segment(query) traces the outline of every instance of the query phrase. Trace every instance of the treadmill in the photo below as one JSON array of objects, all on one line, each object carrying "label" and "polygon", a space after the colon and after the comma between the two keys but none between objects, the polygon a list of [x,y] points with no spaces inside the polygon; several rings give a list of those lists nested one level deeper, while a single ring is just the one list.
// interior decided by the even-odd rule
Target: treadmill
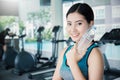
[{"label": "treadmill", "polygon": [[[112,29],[110,32],[106,32],[102,37],[99,42],[100,42],[101,45],[102,43],[101,47],[104,46],[104,48],[105,52],[103,52],[104,64],[105,62],[104,71],[104,79],[107,80],[112,80],[116,79],[116,80],[120,79],[120,54],[117,52],[120,52],[120,28],[114,28],[116,29]],[[115,59],[117,60],[114,60]]]}]

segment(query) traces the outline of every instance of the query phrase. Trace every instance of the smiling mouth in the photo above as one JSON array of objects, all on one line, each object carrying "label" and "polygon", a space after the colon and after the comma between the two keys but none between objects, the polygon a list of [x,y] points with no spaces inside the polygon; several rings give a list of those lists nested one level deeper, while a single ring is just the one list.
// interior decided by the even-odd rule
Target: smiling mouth
[{"label": "smiling mouth", "polygon": [[74,35],[71,36],[73,37],[78,37],[80,35],[78,34]]}]

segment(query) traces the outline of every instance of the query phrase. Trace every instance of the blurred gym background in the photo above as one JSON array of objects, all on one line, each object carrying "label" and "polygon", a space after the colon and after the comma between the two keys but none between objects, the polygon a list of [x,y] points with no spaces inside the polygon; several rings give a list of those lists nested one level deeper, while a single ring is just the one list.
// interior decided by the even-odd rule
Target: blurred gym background
[{"label": "blurred gym background", "polygon": [[[106,74],[105,72],[104,80],[120,80],[120,0],[0,0],[0,32],[1,32],[7,28],[9,28],[11,32],[18,35],[14,37],[14,44],[15,48],[18,52],[21,50],[22,46],[21,47],[22,42],[20,40],[19,35],[26,34],[23,39],[24,45],[24,49],[34,55],[37,53],[37,47],[38,35],[38,30],[40,27],[44,27],[44,31],[41,32],[42,38],[42,56],[45,57],[49,58],[53,55],[52,46],[53,46],[51,42],[54,36],[53,28],[56,26],[60,26],[60,30],[57,37],[58,40],[63,40],[63,42],[59,43],[56,53],[58,57],[59,53],[63,47],[67,46],[66,42],[69,38],[68,35],[65,30],[66,22],[66,18],[65,16],[67,11],[71,6],[73,4],[79,2],[84,3],[84,2],[89,4],[92,8],[94,12],[95,16],[95,23],[96,31],[95,40],[99,42],[101,40],[100,45],[101,44],[100,48],[104,56],[105,60],[104,59]],[[20,76],[13,74],[12,69],[14,68],[6,70],[3,67],[1,62],[0,67],[0,80],[47,80],[51,80],[51,79],[44,77],[40,75],[32,79],[29,79],[28,74],[29,72],[26,73]],[[10,43],[12,38],[10,36],[6,36],[5,39],[6,43]],[[106,34],[109,33],[109,35]]]}]

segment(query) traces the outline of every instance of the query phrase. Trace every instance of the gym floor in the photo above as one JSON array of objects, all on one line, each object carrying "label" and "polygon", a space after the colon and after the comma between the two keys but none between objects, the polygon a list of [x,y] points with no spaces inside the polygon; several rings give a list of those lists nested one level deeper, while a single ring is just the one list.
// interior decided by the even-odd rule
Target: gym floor
[{"label": "gym floor", "polygon": [[19,75],[15,74],[12,72],[14,68],[10,69],[7,70],[3,68],[1,61],[0,64],[0,80],[43,80],[41,77],[43,76],[36,76],[35,79],[29,79],[28,77],[28,73],[23,73],[25,74]]},{"label": "gym floor", "polygon": [[[28,77],[28,73],[25,73],[19,76],[20,75],[15,74],[12,72],[14,68],[12,69],[7,69],[9,70],[4,69],[0,61],[0,80],[45,80],[41,77],[43,76],[38,75],[40,76],[35,76],[35,78],[33,79],[29,79]],[[104,80],[120,80],[120,77],[116,78],[114,77],[116,76],[110,75],[106,76],[104,76]],[[46,80],[48,80],[47,78]],[[49,78],[49,80],[50,80],[50,79]]]}]

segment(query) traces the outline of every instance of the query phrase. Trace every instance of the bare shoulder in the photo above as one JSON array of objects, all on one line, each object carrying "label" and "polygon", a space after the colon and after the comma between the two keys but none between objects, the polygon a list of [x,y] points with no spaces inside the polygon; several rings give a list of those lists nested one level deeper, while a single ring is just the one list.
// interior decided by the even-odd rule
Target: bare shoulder
[{"label": "bare shoulder", "polygon": [[[100,48],[93,48],[93,49],[90,54],[88,59],[89,73],[89,80],[103,80],[104,68],[104,63],[102,54],[100,50],[98,49]],[[95,77],[95,75],[96,75],[96,76]]]},{"label": "bare shoulder", "polygon": [[97,62],[103,62],[103,57],[101,52],[99,48],[93,48],[93,50],[92,50],[88,59],[89,64],[90,63],[94,61]]}]

